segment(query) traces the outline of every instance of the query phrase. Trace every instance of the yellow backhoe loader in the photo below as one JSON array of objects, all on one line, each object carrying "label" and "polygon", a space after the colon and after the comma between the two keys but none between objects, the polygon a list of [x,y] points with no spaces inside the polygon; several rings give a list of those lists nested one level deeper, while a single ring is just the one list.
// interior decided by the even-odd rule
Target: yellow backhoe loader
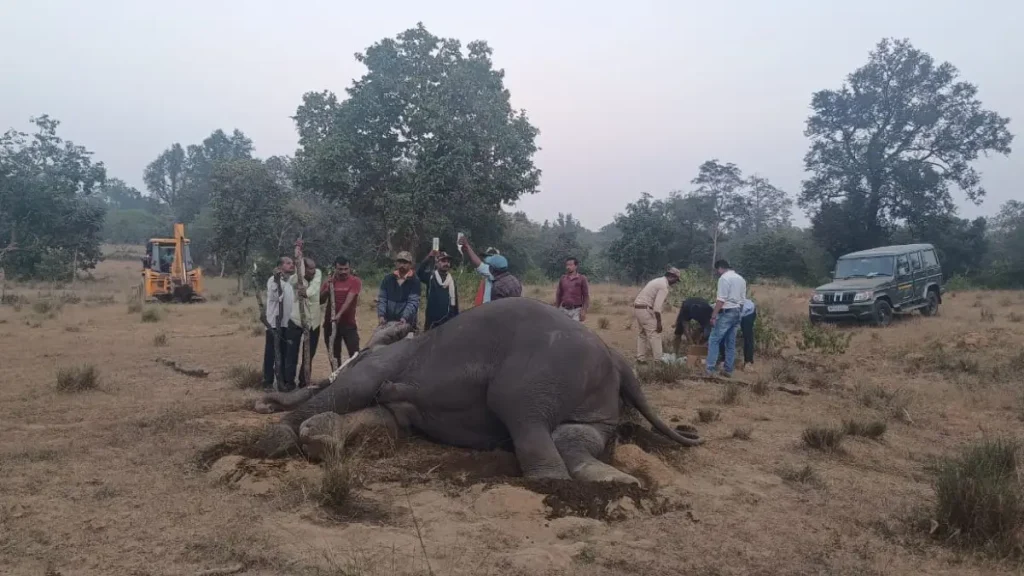
[{"label": "yellow backhoe loader", "polygon": [[142,259],[143,268],[142,275],[142,293],[145,301],[178,302],[201,302],[206,300],[203,294],[203,276],[201,268],[194,266],[190,252],[189,241],[185,236],[184,223],[175,223],[173,227],[174,238],[153,238],[148,241],[146,247],[146,254]]}]

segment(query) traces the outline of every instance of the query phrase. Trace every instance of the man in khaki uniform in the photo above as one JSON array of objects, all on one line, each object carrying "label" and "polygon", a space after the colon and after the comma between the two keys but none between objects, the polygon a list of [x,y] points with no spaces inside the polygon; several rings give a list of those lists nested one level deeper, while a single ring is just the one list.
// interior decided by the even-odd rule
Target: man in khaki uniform
[{"label": "man in khaki uniform", "polygon": [[652,354],[653,360],[660,361],[663,353],[661,335],[663,328],[661,312],[671,286],[679,281],[680,273],[677,268],[669,267],[663,276],[650,281],[640,292],[634,301],[634,314],[638,324],[639,330],[637,341],[637,362],[645,362],[648,351]]}]

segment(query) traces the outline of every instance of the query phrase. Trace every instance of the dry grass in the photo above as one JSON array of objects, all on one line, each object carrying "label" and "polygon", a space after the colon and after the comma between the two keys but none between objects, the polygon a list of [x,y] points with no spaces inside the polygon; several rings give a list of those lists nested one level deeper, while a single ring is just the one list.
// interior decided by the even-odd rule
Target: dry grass
[{"label": "dry grass", "polygon": [[141,318],[142,322],[149,323],[153,323],[161,321],[163,319],[164,315],[160,308],[153,306],[149,306],[142,309]]},{"label": "dry grass", "polygon": [[[1008,576],[1017,572],[1019,559],[1003,560],[1014,546],[986,526],[1013,526],[1013,484],[963,479],[1011,477],[969,472],[986,466],[954,465],[939,488],[939,475],[921,474],[932,454],[951,454],[950,463],[965,460],[960,451],[980,436],[1018,438],[1024,417],[1024,323],[1011,321],[1010,314],[1024,314],[1024,301],[1015,293],[961,292],[944,300],[941,316],[900,318],[886,329],[851,326],[835,328],[851,340],[842,354],[798,348],[806,315],[807,289],[752,286],[760,309],[772,309],[787,338],[781,353],[724,382],[707,381],[684,369],[645,380],[644,391],[653,409],[672,425],[693,424],[709,442],[695,449],[652,452],[687,489],[681,502],[668,490],[651,497],[692,506],[693,522],[683,513],[653,515],[640,505],[619,522],[546,518],[552,497],[480,475],[509,454],[465,451],[412,439],[352,465],[324,467],[296,458],[265,460],[213,454],[209,469],[194,465],[198,448],[221,440],[229,429],[258,429],[281,418],[251,412],[257,391],[236,387],[232,367],[260,366],[264,345],[250,296],[235,305],[245,318],[220,316],[236,281],[207,276],[207,293],[225,295],[219,303],[158,306],[168,314],[156,325],[98,303],[126,306],[138,281],[138,261],[103,261],[93,280],[73,287],[82,304],[64,304],[56,323],[30,309],[35,300],[63,301],[60,287],[9,284],[0,318],[0,573],[41,574],[47,557],[61,573],[192,574],[240,563],[253,574],[428,574],[427,557],[435,574],[670,574],[940,574]],[[586,324],[614,349],[632,358],[637,330],[630,305],[638,288],[596,284],[591,297],[605,308]],[[89,365],[101,369],[97,393],[58,394],[52,369]],[[837,456],[804,447],[800,434],[809,423],[841,422],[845,439]],[[189,378],[152,361],[157,356],[202,366],[211,372],[206,379]],[[958,546],[928,545],[929,525],[901,524],[904,509],[936,523],[935,538]],[[371,296],[358,305],[361,340],[366,341],[374,323]],[[726,381],[750,390],[746,403],[720,405]],[[313,364],[314,379],[326,377],[329,367],[322,343]],[[553,284],[525,288],[547,302],[553,297]],[[778,385],[807,387],[807,396],[773,392]],[[994,322],[981,322],[982,307],[998,311]],[[870,529],[896,522],[905,532]],[[165,347],[150,347],[161,333],[169,336]],[[363,516],[372,504],[383,509],[379,515]],[[821,518],[828,518],[834,529],[821,530]],[[978,545],[996,556],[973,553]],[[364,276],[364,287],[380,280]]]},{"label": "dry grass", "polygon": [[658,361],[648,361],[648,362],[637,366],[637,377],[643,383],[655,383],[670,384],[675,383],[687,377],[689,373],[688,368],[683,364],[670,364]]},{"label": "dry grass", "polygon": [[600,317],[598,320],[598,328],[602,330],[606,330],[610,328],[611,323],[609,319],[605,317]]},{"label": "dry grass", "polygon": [[723,386],[719,402],[724,405],[736,405],[740,400],[741,389],[739,385],[733,382],[728,382]]},{"label": "dry grass", "polygon": [[1024,525],[1024,498],[1018,468],[1020,445],[1016,440],[992,439],[973,444],[962,450],[958,456],[945,458],[936,466],[934,484],[936,499],[933,530],[945,536],[951,542],[982,548],[998,556],[1020,555]]},{"label": "dry grass", "polygon": [[56,378],[56,386],[58,391],[66,393],[80,392],[94,390],[99,387],[99,373],[96,367],[90,364],[68,368],[63,368],[58,370]]},{"label": "dry grass", "polygon": [[165,333],[161,333],[154,336],[153,343],[154,347],[162,347],[168,345],[168,338]]},{"label": "dry grass", "polygon": [[805,445],[811,448],[825,452],[834,452],[839,450],[845,435],[844,430],[840,428],[821,426],[811,426],[804,430],[801,437]]},{"label": "dry grass", "polygon": [[873,420],[865,421],[848,419],[843,421],[843,430],[846,435],[851,436],[855,436],[873,439],[879,439],[887,432],[887,426],[886,422],[879,420]]},{"label": "dry grass", "polygon": [[227,374],[228,378],[236,389],[262,389],[262,370],[249,365],[237,365],[230,368]]}]

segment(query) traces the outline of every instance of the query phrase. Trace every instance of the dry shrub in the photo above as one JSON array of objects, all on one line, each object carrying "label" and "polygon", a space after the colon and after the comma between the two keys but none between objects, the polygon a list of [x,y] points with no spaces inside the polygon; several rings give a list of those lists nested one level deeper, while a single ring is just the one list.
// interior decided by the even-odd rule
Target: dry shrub
[{"label": "dry shrub", "polygon": [[846,353],[854,332],[842,332],[833,326],[824,324],[815,324],[808,321],[803,324],[801,332],[801,339],[797,343],[797,347],[801,350],[817,351],[827,355],[840,355]]},{"label": "dry shrub", "polygon": [[702,408],[697,410],[697,415],[699,423],[710,423],[716,421],[720,419],[720,412],[717,410],[706,408]]},{"label": "dry shrub", "polygon": [[820,486],[824,484],[817,472],[809,465],[805,465],[799,468],[787,465],[780,468],[778,474],[784,481],[794,483],[813,486]]},{"label": "dry shrub", "polygon": [[58,391],[69,393],[86,391],[98,388],[99,380],[99,375],[98,371],[94,365],[89,364],[70,368],[63,368],[57,371],[56,383]]},{"label": "dry shrub", "polygon": [[894,416],[902,418],[910,404],[911,398],[909,393],[901,388],[889,389],[877,384],[871,384],[857,383],[856,390],[860,403],[866,407],[886,412]]},{"label": "dry shrub", "polygon": [[161,321],[163,317],[163,315],[160,309],[155,307],[147,307],[142,311],[141,318],[142,322],[149,323],[153,323]]},{"label": "dry shrub", "polygon": [[251,336],[256,337],[265,336],[266,328],[262,325],[256,325],[252,327],[250,332]]},{"label": "dry shrub", "polygon": [[607,330],[610,326],[610,321],[607,317],[602,317],[598,319],[598,328],[602,330]]},{"label": "dry shrub", "polygon": [[33,311],[39,314],[44,315],[59,312],[63,306],[61,302],[48,299],[41,300],[38,300],[32,304]]},{"label": "dry shrub", "polygon": [[770,385],[763,378],[759,377],[750,387],[752,393],[758,396],[763,396],[767,395],[770,391]]},{"label": "dry shrub", "polygon": [[980,312],[980,318],[982,322],[991,323],[995,321],[995,315],[991,309],[983,307]]},{"label": "dry shrub", "polygon": [[345,458],[341,450],[329,452],[322,464],[322,475],[318,498],[321,505],[333,511],[342,511],[351,501],[354,479],[351,460]]},{"label": "dry shrub", "polygon": [[733,405],[738,403],[740,398],[740,387],[735,383],[729,382],[725,384],[722,390],[720,401],[723,405]]},{"label": "dry shrub", "polygon": [[168,342],[168,338],[166,334],[162,333],[155,336],[153,340],[153,346],[159,347],[166,346]]},{"label": "dry shrub", "polygon": [[115,296],[111,294],[106,295],[87,295],[85,298],[85,302],[88,304],[101,305],[109,305],[115,303]]},{"label": "dry shrub", "polygon": [[748,427],[739,427],[734,429],[731,436],[732,438],[747,441],[751,440],[752,433],[752,429]]},{"label": "dry shrub", "polygon": [[260,389],[262,386],[262,371],[251,366],[247,365],[238,365],[230,368],[228,372],[228,378],[237,389]]},{"label": "dry shrub", "polygon": [[786,384],[791,384],[796,385],[800,384],[800,378],[794,363],[786,360],[781,360],[774,363],[772,366],[769,377],[771,381]]},{"label": "dry shrub", "polygon": [[1021,550],[1021,530],[1024,526],[1024,500],[1018,475],[1019,444],[1016,440],[988,439],[969,446],[957,456],[942,459],[935,468],[934,488],[936,493],[935,521],[938,525],[933,528],[951,541],[964,545],[980,547],[998,555],[1019,554]]},{"label": "dry shrub", "polygon": [[213,292],[208,295],[208,299],[212,302],[219,302],[223,299],[223,295],[217,292]]},{"label": "dry shrub", "polygon": [[846,435],[877,439],[884,435],[887,430],[887,426],[886,422],[879,420],[863,421],[848,419],[843,421],[843,430]]},{"label": "dry shrub", "polygon": [[242,296],[238,294],[233,294],[227,298],[227,302],[228,306],[236,306],[242,302]]},{"label": "dry shrub", "polygon": [[644,383],[660,383],[671,384],[688,377],[688,370],[685,364],[669,363],[665,363],[656,358],[656,360],[637,366],[637,376],[640,381]]},{"label": "dry shrub", "polygon": [[590,305],[589,303],[588,313],[593,313],[597,314],[602,312],[604,308],[603,302],[595,299],[596,300],[591,300]]},{"label": "dry shrub", "polygon": [[134,314],[139,313],[143,310],[143,305],[141,301],[137,300],[132,300],[134,301],[129,302],[127,306],[127,310],[129,314]]},{"label": "dry shrub", "polygon": [[1016,312],[1010,312],[1008,315],[1008,320],[1013,323],[1019,323],[1024,322],[1024,315]]},{"label": "dry shrub", "polygon": [[805,429],[802,434],[802,440],[808,447],[827,452],[834,452],[839,450],[845,435],[843,429],[833,427],[817,426],[812,426]]}]

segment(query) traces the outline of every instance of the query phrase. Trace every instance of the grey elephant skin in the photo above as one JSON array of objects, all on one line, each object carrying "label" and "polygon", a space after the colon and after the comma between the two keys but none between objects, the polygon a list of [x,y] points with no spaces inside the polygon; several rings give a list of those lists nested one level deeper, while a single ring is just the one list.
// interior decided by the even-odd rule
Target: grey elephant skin
[{"label": "grey elephant skin", "polygon": [[298,447],[311,458],[323,457],[328,450],[340,448],[349,437],[374,426],[398,435],[415,431],[435,441],[454,446],[482,450],[512,448],[525,477],[640,483],[634,478],[601,461],[611,443],[626,405],[636,408],[660,433],[686,447],[704,443],[696,434],[675,431],[659,419],[644,396],[629,363],[586,326],[569,318],[551,305],[524,297],[499,300],[467,311],[442,326],[418,336],[363,350],[322,390],[299,391],[289,399],[278,395],[264,400],[282,409],[292,408],[264,440],[263,452],[278,457]]}]

